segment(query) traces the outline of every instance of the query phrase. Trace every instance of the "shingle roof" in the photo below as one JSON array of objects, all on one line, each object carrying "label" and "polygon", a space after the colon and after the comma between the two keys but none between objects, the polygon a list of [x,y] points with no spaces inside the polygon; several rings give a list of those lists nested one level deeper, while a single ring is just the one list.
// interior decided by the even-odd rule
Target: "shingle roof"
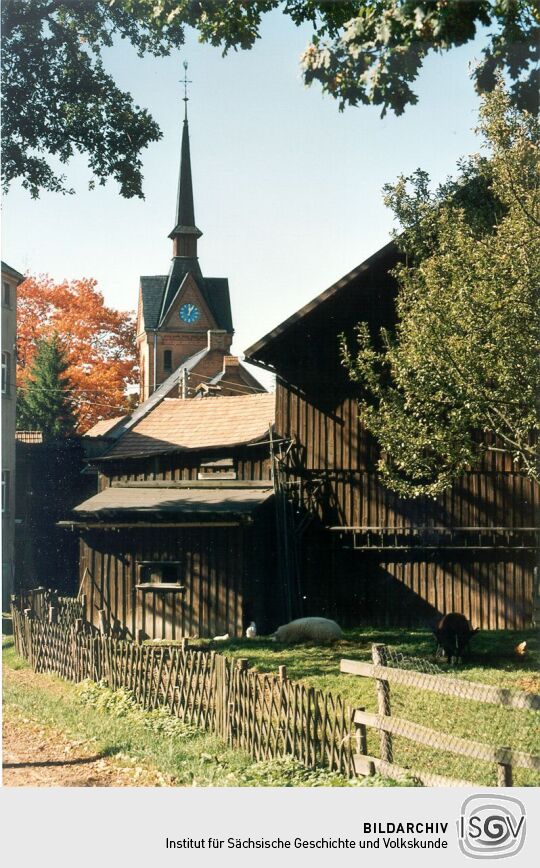
[{"label": "shingle roof", "polygon": [[205,299],[214,316],[218,327],[229,332],[233,332],[233,327],[229,288],[228,278],[204,278],[204,291]]},{"label": "shingle roof", "polygon": [[89,437],[93,437],[104,436],[120,422],[126,418],[126,415],[98,421],[92,428],[85,432],[84,436]]},{"label": "shingle roof", "polygon": [[218,328],[231,332],[233,328],[228,278],[203,278],[197,258],[175,257],[172,262],[169,275],[142,276],[140,280],[141,284],[143,321],[145,329],[157,329],[165,316],[177,293],[178,289],[188,273],[192,274],[216,322]]},{"label": "shingle roof", "polygon": [[266,393],[214,398],[202,401],[166,398],[153,410],[124,434],[101,460],[107,460],[156,454],[174,451],[188,451],[237,446],[259,441],[267,437],[269,424],[273,424],[275,417],[275,395]]},{"label": "shingle roof", "polygon": [[179,384],[184,371],[191,371],[209,352],[208,348],[204,348],[193,355],[186,360],[176,369],[171,374],[156,390],[151,393],[147,399],[136,407],[134,411],[128,416],[122,417],[112,433],[113,439],[120,439],[127,431],[135,426],[142,418],[146,416],[162,401],[169,395],[173,388]]},{"label": "shingle roof", "polygon": [[145,329],[154,329],[158,327],[160,309],[164,291],[168,277],[167,275],[157,275],[153,276],[141,276],[140,280],[141,286],[143,320]]},{"label": "shingle roof", "polygon": [[244,515],[252,512],[274,493],[271,487],[254,489],[244,488],[220,488],[214,489],[204,488],[198,489],[195,484],[194,488],[178,489],[161,488],[113,487],[107,488],[75,507],[74,512],[80,514],[96,514],[109,512],[128,513],[162,512],[188,515],[197,514],[215,514]]},{"label": "shingle roof", "polygon": [[175,227],[169,236],[172,237],[177,234],[196,234],[198,238],[202,234],[195,224],[193,191],[190,153],[188,120],[186,116],[183,124],[180,171],[178,185],[176,219]]}]

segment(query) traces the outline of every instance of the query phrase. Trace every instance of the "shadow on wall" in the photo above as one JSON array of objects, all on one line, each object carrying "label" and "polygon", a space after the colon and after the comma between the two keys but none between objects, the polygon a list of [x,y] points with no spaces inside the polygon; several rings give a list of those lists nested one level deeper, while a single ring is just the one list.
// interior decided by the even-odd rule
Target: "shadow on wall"
[{"label": "shadow on wall", "polygon": [[304,560],[304,615],[324,615],[336,619],[343,626],[366,624],[377,626],[431,627],[437,618],[449,612],[463,613],[474,626],[483,630],[506,629],[526,629],[531,626],[533,591],[531,581],[534,553],[499,550],[495,552],[412,552],[402,553],[364,552],[336,549],[331,560],[313,556]]}]

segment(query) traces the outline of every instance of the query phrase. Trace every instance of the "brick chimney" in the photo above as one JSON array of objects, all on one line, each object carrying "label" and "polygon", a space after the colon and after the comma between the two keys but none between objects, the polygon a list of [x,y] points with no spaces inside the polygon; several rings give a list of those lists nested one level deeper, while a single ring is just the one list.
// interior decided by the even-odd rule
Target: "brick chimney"
[{"label": "brick chimney", "polygon": [[223,373],[226,374],[228,370],[231,372],[238,369],[240,365],[240,361],[237,356],[229,355],[225,355],[223,361]]}]

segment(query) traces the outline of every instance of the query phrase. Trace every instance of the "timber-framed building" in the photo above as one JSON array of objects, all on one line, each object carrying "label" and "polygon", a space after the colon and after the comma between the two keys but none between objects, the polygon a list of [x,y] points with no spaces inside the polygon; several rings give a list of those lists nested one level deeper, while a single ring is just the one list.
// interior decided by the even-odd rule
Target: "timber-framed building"
[{"label": "timber-framed building", "polygon": [[290,444],[281,464],[282,485],[303,503],[317,525],[317,533],[292,534],[291,542],[302,548],[299,573],[291,563],[288,569],[298,612],[328,615],[345,624],[422,625],[432,623],[437,615],[453,611],[465,614],[475,627],[490,629],[530,627],[534,616],[537,574],[539,486],[516,469],[510,456],[488,450],[480,466],[467,472],[438,498],[403,499],[384,486],[377,472],[378,450],[359,419],[357,387],[349,379],[341,363],[338,336],[343,332],[352,344],[355,324],[365,320],[375,341],[382,327],[394,327],[397,286],[392,273],[401,255],[392,241],[246,350],[246,359],[276,374],[276,430]]}]

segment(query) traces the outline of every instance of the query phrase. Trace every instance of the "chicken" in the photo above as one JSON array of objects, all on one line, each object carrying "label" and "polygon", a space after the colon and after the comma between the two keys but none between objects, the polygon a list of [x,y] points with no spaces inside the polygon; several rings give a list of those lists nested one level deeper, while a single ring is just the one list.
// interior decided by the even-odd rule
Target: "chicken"
[{"label": "chicken", "polygon": [[527,641],[523,641],[521,642],[515,646],[514,651],[517,656],[522,658],[526,655],[527,651]]}]

